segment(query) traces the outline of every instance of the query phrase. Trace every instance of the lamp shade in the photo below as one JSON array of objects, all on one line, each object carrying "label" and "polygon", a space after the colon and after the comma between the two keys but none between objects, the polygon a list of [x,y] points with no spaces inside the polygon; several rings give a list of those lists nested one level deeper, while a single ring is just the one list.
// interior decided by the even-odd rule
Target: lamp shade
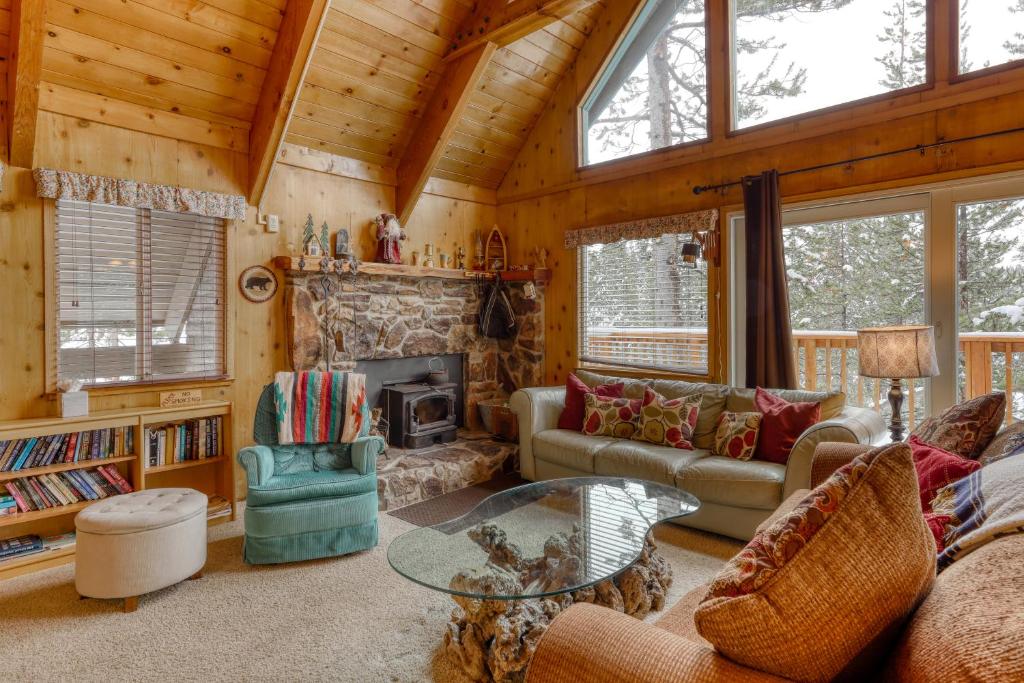
[{"label": "lamp shade", "polygon": [[900,326],[894,327],[871,328],[858,331],[859,374],[864,377],[875,378],[902,379],[933,377],[939,375],[938,363],[935,351],[934,328],[930,326]]}]

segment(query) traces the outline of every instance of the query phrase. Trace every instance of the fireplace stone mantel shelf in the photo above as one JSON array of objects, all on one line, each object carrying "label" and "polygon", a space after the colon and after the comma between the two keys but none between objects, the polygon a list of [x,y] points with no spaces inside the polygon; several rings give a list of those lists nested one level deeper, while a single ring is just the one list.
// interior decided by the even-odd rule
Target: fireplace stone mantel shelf
[{"label": "fireplace stone mantel shelf", "polygon": [[[455,269],[431,268],[401,264],[390,264],[370,262],[361,262],[358,267],[358,274],[398,276],[403,277],[455,279],[472,280],[493,280],[496,273]],[[321,272],[322,257],[278,256],[273,260],[276,267],[284,271],[307,272]],[[505,281],[533,281],[539,284],[547,284],[551,278],[551,272],[548,268],[523,271],[505,271],[500,274]],[[343,274],[351,271],[348,264],[329,259],[332,272],[338,272],[339,266]]]}]

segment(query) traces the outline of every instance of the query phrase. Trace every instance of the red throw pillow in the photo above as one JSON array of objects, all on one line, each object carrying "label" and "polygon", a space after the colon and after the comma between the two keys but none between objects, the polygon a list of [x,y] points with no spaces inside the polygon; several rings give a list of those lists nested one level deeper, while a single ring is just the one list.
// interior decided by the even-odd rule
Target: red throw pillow
[{"label": "red throw pillow", "polygon": [[565,405],[558,422],[558,428],[582,432],[585,412],[584,398],[586,394],[593,393],[601,397],[622,398],[624,390],[624,383],[601,385],[591,389],[574,374],[570,373],[567,378],[566,383]]},{"label": "red throw pillow", "polygon": [[937,553],[942,553],[945,548],[944,542],[945,526],[951,522],[951,516],[930,512],[926,512],[924,516],[925,521],[935,540]]},{"label": "red throw pillow", "polygon": [[931,502],[940,489],[965,477],[981,468],[981,464],[924,442],[916,436],[910,436],[909,443],[912,451],[919,484],[921,505],[924,513],[931,513]]},{"label": "red throw pillow", "polygon": [[820,403],[789,402],[759,387],[755,391],[755,409],[763,415],[760,434],[754,459],[776,463],[785,465],[796,442],[806,429],[820,421],[821,408]]}]

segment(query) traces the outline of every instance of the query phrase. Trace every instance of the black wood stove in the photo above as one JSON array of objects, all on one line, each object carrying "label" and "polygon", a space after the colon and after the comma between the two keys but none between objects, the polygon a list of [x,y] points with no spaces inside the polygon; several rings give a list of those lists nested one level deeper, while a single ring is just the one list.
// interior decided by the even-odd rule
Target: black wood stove
[{"label": "black wood stove", "polygon": [[404,383],[382,386],[382,399],[384,415],[389,424],[388,443],[394,447],[412,449],[424,448],[437,443],[452,443],[456,438],[458,417],[457,408],[457,398],[458,384],[448,383],[433,385],[425,383]]}]

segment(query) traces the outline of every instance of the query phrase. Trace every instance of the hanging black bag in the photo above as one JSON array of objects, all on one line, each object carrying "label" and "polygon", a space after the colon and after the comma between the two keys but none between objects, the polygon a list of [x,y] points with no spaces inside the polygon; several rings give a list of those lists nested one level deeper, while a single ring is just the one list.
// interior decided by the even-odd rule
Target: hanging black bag
[{"label": "hanging black bag", "polygon": [[500,273],[496,273],[496,281],[484,298],[484,304],[481,310],[480,319],[480,333],[486,337],[504,339],[513,337],[516,333],[517,326],[514,311],[507,290]]}]

